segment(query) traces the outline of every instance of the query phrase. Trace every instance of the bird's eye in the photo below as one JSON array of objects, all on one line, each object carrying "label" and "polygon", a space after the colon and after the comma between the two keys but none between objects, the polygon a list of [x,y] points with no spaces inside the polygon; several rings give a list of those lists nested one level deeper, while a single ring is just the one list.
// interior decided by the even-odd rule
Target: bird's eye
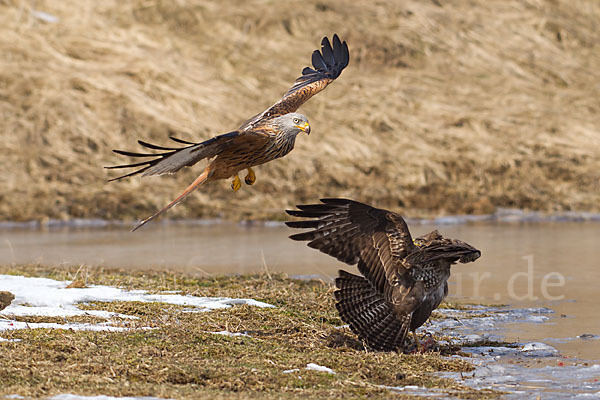
[{"label": "bird's eye", "polygon": [[298,118],[294,118],[293,121],[296,125],[297,124],[300,122]]}]

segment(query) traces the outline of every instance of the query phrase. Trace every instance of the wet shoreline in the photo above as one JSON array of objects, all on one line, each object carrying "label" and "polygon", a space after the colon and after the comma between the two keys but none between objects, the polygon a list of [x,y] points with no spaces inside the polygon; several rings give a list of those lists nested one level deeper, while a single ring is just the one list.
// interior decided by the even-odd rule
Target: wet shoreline
[{"label": "wet shoreline", "polygon": [[[502,335],[509,341],[543,341],[557,347],[563,354],[584,359],[600,360],[600,350],[596,340],[573,339],[583,335],[600,335],[597,322],[597,306],[599,293],[592,283],[600,280],[600,271],[597,267],[599,225],[594,222],[502,223],[481,221],[464,224],[417,224],[408,222],[414,237],[438,228],[444,235],[472,243],[483,252],[478,262],[453,267],[449,285],[449,301],[476,304],[507,304],[513,307],[549,307],[555,312],[545,324],[512,324],[508,321]],[[58,227],[47,229],[0,229],[0,265],[98,266],[131,271],[149,270],[181,272],[195,277],[280,272],[292,277],[315,278],[330,282],[341,268],[356,274],[356,267],[345,265],[288,238],[293,232],[281,222],[255,223],[236,223],[211,220],[198,223],[164,223],[152,224],[134,233],[129,231],[129,226],[114,226],[103,229]]]},{"label": "wet shoreline", "polygon": [[[409,225],[453,225],[482,222],[515,223],[544,223],[567,222],[600,222],[600,213],[572,211],[553,213],[545,213],[537,211],[526,211],[518,209],[500,209],[492,214],[470,215],[453,215],[430,218],[416,218],[404,217]],[[0,230],[21,229],[83,228],[135,227],[138,223],[133,221],[94,219],[85,219],[75,218],[70,220],[49,219],[41,221],[35,220],[22,222],[18,221],[0,221]],[[219,218],[205,219],[170,219],[166,218],[152,223],[156,225],[165,226],[207,226],[221,224],[229,224],[243,226],[249,226],[274,227],[283,226],[284,221],[265,220],[245,220],[237,222]]]},{"label": "wet shoreline", "polygon": [[[565,355],[552,345],[547,344],[548,339],[535,341],[526,340],[507,341],[505,332],[509,323],[521,326],[551,324],[555,313],[552,309],[544,307],[524,308],[473,306],[466,306],[460,309],[443,308],[433,312],[443,315],[443,319],[434,319],[425,324],[424,330],[439,335],[448,335],[448,341],[437,342],[441,345],[461,345],[459,354],[450,356],[461,358],[473,364],[475,370],[469,373],[441,372],[436,375],[453,379],[472,388],[499,390],[508,393],[501,398],[530,399],[565,399],[600,395],[600,366],[598,362]],[[597,336],[589,340],[598,340]],[[425,393],[433,394],[425,389]]]},{"label": "wet shoreline", "polygon": [[[528,399],[547,398],[554,399],[585,398],[597,396],[600,392],[600,365],[595,361],[567,356],[545,341],[527,340],[507,341],[504,335],[508,323],[522,326],[551,324],[556,311],[545,307],[518,308],[503,306],[490,306],[446,304],[433,313],[432,317],[418,332],[423,343],[428,342],[434,352],[429,355],[443,358],[449,362],[464,361],[473,366],[474,370],[443,369],[432,374],[436,377],[449,378],[464,386],[478,390],[485,389],[505,392],[502,398]],[[114,302],[133,301],[139,304],[160,303],[160,312],[165,313],[165,304],[184,306],[174,312],[184,314],[203,313],[210,310],[223,309],[243,304],[276,310],[286,305],[275,306],[247,298],[202,297],[186,295],[185,286],[153,293],[140,289],[138,284],[127,290],[118,286],[95,285],[71,287],[73,281],[0,274],[0,280],[12,291],[16,293],[17,299],[5,312],[8,318],[0,319],[0,332],[9,339],[0,338],[0,342],[25,346],[31,338],[10,332],[40,328],[68,330],[70,336],[81,330],[117,332],[150,331],[159,327],[149,325],[137,316],[119,313],[96,305]],[[390,391],[422,396],[452,398],[464,394],[464,389],[410,383],[401,385],[378,385]],[[232,332],[226,329],[202,331],[209,334],[243,337],[252,342],[263,331],[252,329]],[[46,319],[26,322],[14,320],[15,315],[21,318],[42,317]],[[301,373],[299,369],[285,363],[287,369],[281,373]],[[332,326],[336,331],[343,329],[348,334],[347,325],[339,325]],[[85,317],[84,323],[66,320],[74,317]],[[80,304],[87,304],[91,300],[96,306],[80,309]],[[316,365],[324,372],[334,370]],[[253,280],[255,285],[260,278],[240,278]],[[240,343],[249,349],[251,342]],[[223,291],[222,284],[218,286],[219,294]],[[186,282],[176,279],[172,282]],[[328,290],[322,284],[325,294]],[[101,323],[98,318],[107,320]]]}]

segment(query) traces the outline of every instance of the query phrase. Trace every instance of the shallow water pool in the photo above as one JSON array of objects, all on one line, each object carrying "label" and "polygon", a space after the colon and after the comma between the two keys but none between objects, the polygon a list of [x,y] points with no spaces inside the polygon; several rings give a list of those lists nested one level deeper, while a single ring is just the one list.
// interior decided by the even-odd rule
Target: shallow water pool
[{"label": "shallow water pool", "polygon": [[[505,304],[515,307],[547,307],[555,312],[538,324],[525,324],[508,320],[502,322],[501,333],[507,340],[546,342],[559,349],[563,355],[590,360],[600,360],[600,325],[598,306],[600,295],[597,284],[600,280],[600,222],[521,223],[479,223],[446,225],[412,224],[413,237],[438,228],[443,235],[463,240],[482,250],[482,257],[474,263],[453,266],[449,301],[490,304]],[[8,229],[0,231],[0,264],[39,263],[49,265],[96,265],[137,269],[174,270],[202,276],[206,275],[257,272],[285,272],[291,276],[333,279],[339,267],[354,272],[356,267],[347,266],[300,243],[286,238],[295,231],[278,223],[256,225],[225,223],[171,224],[152,224],[132,233],[128,227],[95,228]]]}]

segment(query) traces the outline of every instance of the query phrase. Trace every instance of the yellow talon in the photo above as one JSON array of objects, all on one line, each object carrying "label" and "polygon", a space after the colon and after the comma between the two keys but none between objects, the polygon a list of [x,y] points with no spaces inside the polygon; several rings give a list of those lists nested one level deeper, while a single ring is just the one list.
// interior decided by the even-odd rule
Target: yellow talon
[{"label": "yellow talon", "polygon": [[239,190],[241,186],[241,181],[238,175],[237,174],[231,184],[231,188],[235,191]]},{"label": "yellow talon", "polygon": [[246,176],[245,177],[245,183],[248,185],[252,185],[254,184],[256,180],[256,176],[254,171],[250,168],[247,169],[248,172]]}]

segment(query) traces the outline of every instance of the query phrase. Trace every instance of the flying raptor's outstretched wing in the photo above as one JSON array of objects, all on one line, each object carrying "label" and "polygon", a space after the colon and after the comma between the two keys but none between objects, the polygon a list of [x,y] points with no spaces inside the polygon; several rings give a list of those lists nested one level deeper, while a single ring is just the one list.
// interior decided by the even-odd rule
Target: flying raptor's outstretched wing
[{"label": "flying raptor's outstretched wing", "polygon": [[271,118],[289,113],[294,112],[303,104],[316,94],[323,90],[340,75],[342,71],[349,63],[349,53],[347,44],[339,39],[338,35],[334,33],[332,44],[326,36],[321,40],[321,51],[315,50],[312,55],[312,62],[313,68],[305,67],[302,71],[302,75],[296,80],[294,84],[283,96],[283,97],[265,111],[251,118],[240,127],[241,130],[250,129],[262,121]]},{"label": "flying raptor's outstretched wing", "polygon": [[171,136],[170,139],[178,143],[186,144],[187,146],[178,148],[164,147],[138,140],[139,144],[149,149],[163,151],[162,153],[138,153],[120,150],[113,150],[116,154],[139,158],[152,158],[140,162],[106,167],[106,169],[116,169],[142,167],[134,171],[109,180],[113,181],[139,174],[146,176],[172,174],[187,166],[191,166],[204,159],[209,159],[234,146],[238,147],[240,151],[249,146],[260,146],[268,137],[264,130],[258,131],[241,131],[237,130],[217,136],[199,143],[195,143],[176,138]]}]

